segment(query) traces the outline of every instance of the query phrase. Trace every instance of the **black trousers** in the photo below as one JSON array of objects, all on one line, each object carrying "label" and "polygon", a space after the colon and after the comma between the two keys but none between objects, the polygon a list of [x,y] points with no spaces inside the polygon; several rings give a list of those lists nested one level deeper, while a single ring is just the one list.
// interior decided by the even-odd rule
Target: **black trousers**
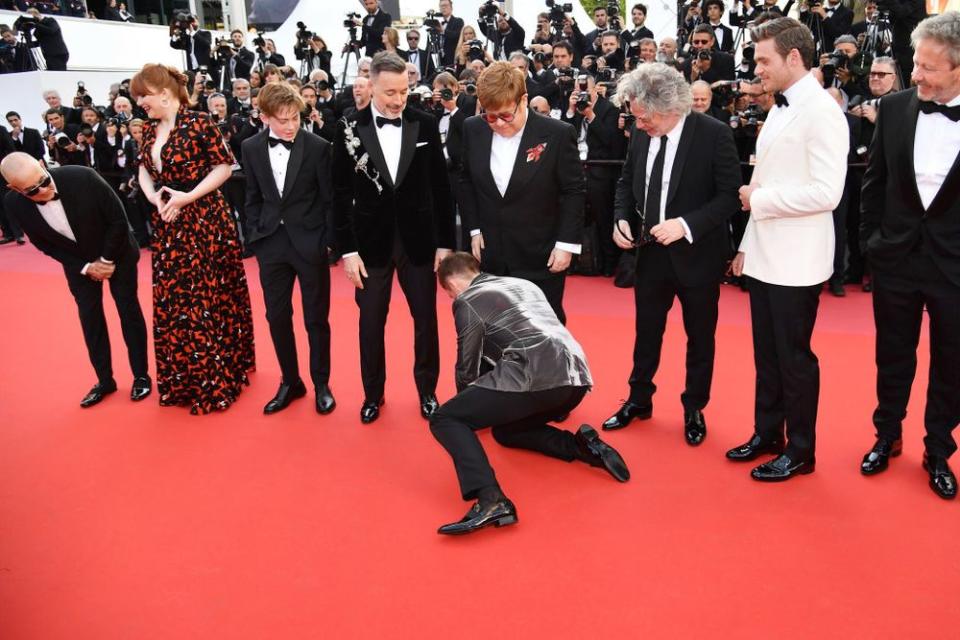
[{"label": "black trousers", "polygon": [[562,324],[565,325],[567,319],[562,305],[565,286],[566,272],[558,274],[550,274],[547,278],[530,279],[544,294],[548,302]]},{"label": "black trousers", "polygon": [[491,426],[494,439],[503,446],[530,450],[567,461],[576,459],[577,446],[574,434],[551,426],[547,422],[578,407],[588,388],[570,386],[535,392],[505,392],[469,386],[441,406],[430,420],[431,432],[452,457],[463,499],[474,499],[482,488],[497,486],[496,477],[475,431]]},{"label": "black trousers", "polygon": [[860,195],[863,179],[863,169],[849,168],[846,183],[847,209],[846,224],[847,254],[848,258],[846,272],[846,276],[856,281],[861,281],[866,272],[866,265],[860,249]]},{"label": "black trousers", "polygon": [[958,449],[951,434],[960,421],[960,287],[949,281],[927,255],[911,254],[897,273],[878,272],[874,274],[873,304],[876,328],[876,352],[878,405],[873,416],[878,436],[896,439],[901,437],[901,428],[917,366],[916,350],[919,343],[924,307],[929,315],[930,367],[924,421],[926,432],[924,443],[928,453],[948,457]]},{"label": "black trousers", "polygon": [[315,387],[328,384],[330,375],[330,355],[331,333],[329,322],[330,296],[330,271],[327,261],[312,262],[305,259],[298,253],[292,244],[286,227],[281,224],[275,233],[258,241],[254,247],[259,267],[260,279],[271,336],[284,382],[292,384],[300,379],[293,323],[293,290],[295,279],[299,283],[310,356],[310,375]]},{"label": "black trousers", "polygon": [[849,189],[845,186],[841,200],[837,208],[833,212],[833,222],[835,234],[835,247],[833,273],[830,281],[836,280],[842,283],[845,276],[847,263],[846,259],[847,255],[847,220],[849,204]]},{"label": "black trousers", "polygon": [[788,443],[786,453],[797,461],[812,458],[815,452],[815,431],[818,408],[820,375],[818,359],[811,349],[811,338],[815,323],[822,284],[802,287],[778,286],[749,278],[749,287],[756,379],[755,420],[756,434],[767,441],[783,438],[785,424]]},{"label": "black trousers", "polygon": [[57,56],[51,56],[46,58],[47,70],[54,71],[67,71],[67,63],[69,58],[69,54],[65,55]]},{"label": "black trousers", "polygon": [[586,173],[587,197],[587,204],[596,225],[598,236],[598,260],[600,271],[612,271],[616,266],[619,260],[621,251],[613,241],[614,214],[614,199],[617,182],[619,178],[619,171],[604,167],[587,167]]},{"label": "black trousers", "polygon": [[[103,304],[103,284],[79,273],[64,270],[68,285],[76,301],[82,330],[90,361],[100,382],[108,385],[114,382],[113,377],[110,342]],[[127,349],[129,363],[134,377],[144,377],[148,375],[146,325],[137,295],[137,264],[139,252],[126,259],[118,261],[113,275],[107,281],[118,312],[123,336]]]},{"label": "black trousers", "polygon": [[355,290],[355,299],[360,311],[359,329],[362,382],[367,400],[375,401],[383,397],[386,377],[384,332],[391,299],[394,271],[396,273],[414,322],[414,380],[420,394],[434,393],[439,375],[439,343],[437,318],[436,281],[432,263],[418,266],[411,264],[402,247],[397,233],[392,259],[386,267],[366,267],[369,278],[364,280],[364,288]]},{"label": "black trousers", "polygon": [[4,237],[9,238],[18,239],[23,237],[23,232],[14,217],[7,215],[2,202],[9,191],[5,184],[0,190],[0,231],[2,231]]},{"label": "black trousers", "polygon": [[669,256],[669,248],[658,244],[643,246],[640,252],[634,289],[635,297],[635,339],[633,357],[633,367],[630,378],[630,401],[642,405],[650,403],[656,390],[653,379],[660,362],[662,345],[668,313],[675,298],[679,298],[687,341],[686,362],[686,384],[681,399],[684,409],[690,411],[703,409],[709,401],[715,354],[715,339],[720,291],[720,281],[694,286],[684,286],[678,279]]}]

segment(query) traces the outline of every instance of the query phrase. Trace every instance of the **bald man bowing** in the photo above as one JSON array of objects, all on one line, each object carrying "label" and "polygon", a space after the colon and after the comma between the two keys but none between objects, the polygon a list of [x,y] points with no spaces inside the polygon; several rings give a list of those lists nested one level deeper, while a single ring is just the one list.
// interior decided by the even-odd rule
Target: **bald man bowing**
[{"label": "bald man bowing", "polygon": [[112,296],[116,304],[134,378],[130,399],[138,401],[150,395],[152,384],[148,375],[146,326],[137,296],[137,266],[139,249],[130,229],[122,204],[108,184],[92,169],[75,165],[45,170],[37,160],[25,153],[17,152],[7,156],[0,165],[0,171],[12,190],[5,197],[5,209],[15,217],[34,245],[44,253],[62,264],[69,288],[77,303],[81,326],[91,362],[98,377],[98,382],[81,401],[81,407],[91,407],[118,389],[112,373],[111,352],[102,298],[102,282],[108,279]]}]

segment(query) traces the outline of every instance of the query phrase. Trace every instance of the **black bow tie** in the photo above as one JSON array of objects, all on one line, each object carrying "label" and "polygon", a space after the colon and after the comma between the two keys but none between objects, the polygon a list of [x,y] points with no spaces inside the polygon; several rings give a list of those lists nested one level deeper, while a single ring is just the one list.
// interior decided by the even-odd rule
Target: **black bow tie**
[{"label": "black bow tie", "polygon": [[51,199],[51,201],[60,200],[60,194],[58,193],[54,193]]},{"label": "black bow tie", "polygon": [[376,119],[376,124],[378,128],[382,128],[385,125],[389,124],[397,127],[401,127],[401,118],[390,119],[385,117],[377,116]]},{"label": "black bow tie", "polygon": [[951,107],[930,101],[924,101],[922,99],[919,103],[921,112],[925,114],[941,113],[954,122],[960,121],[960,105]]},{"label": "black bow tie", "polygon": [[789,103],[786,97],[781,93],[774,93],[775,104],[779,107],[785,108],[789,107]]},{"label": "black bow tie", "polygon": [[283,146],[288,150],[292,150],[294,144],[292,141],[288,141],[272,137],[268,137],[269,143],[271,148],[279,144]]}]

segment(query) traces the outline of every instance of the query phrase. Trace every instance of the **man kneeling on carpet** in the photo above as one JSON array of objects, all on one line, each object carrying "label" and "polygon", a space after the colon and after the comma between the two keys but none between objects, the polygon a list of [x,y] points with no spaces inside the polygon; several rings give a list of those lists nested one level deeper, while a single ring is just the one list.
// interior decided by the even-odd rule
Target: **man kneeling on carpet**
[{"label": "man kneeling on carpet", "polygon": [[516,508],[501,490],[475,431],[490,426],[495,440],[503,446],[527,449],[567,461],[579,460],[605,469],[620,482],[629,480],[629,470],[619,453],[600,439],[594,428],[583,424],[576,434],[550,426],[547,422],[576,408],[593,384],[583,350],[557,317],[540,288],[526,280],[481,274],[477,260],[468,253],[458,252],[445,257],[438,268],[439,285],[454,299],[453,310],[458,337],[456,373],[457,395],[440,407],[430,419],[432,433],[452,457],[464,500],[478,500],[461,521],[441,526],[437,533],[451,535],[469,533],[492,524],[498,527],[518,522]]},{"label": "man kneeling on carpet", "polygon": [[0,171],[9,184],[10,191],[5,198],[5,210],[14,216],[37,248],[62,264],[69,288],[77,303],[84,338],[98,381],[80,403],[83,408],[93,406],[118,388],[112,374],[111,351],[103,304],[103,281],[107,280],[116,305],[134,379],[131,394],[132,401],[142,400],[150,394],[152,384],[148,375],[146,326],[137,295],[137,264],[140,253],[120,200],[111,188],[93,169],[71,166],[46,170],[33,156],[16,151],[8,155],[0,165]]}]

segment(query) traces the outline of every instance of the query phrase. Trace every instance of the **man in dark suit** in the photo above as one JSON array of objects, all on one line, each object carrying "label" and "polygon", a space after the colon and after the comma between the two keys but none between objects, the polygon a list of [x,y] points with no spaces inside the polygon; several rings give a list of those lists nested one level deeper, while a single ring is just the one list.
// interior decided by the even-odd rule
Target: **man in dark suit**
[{"label": "man in dark suit", "polygon": [[407,32],[406,37],[409,49],[406,53],[406,60],[416,66],[419,71],[420,77],[425,84],[430,84],[436,72],[436,66],[431,58],[424,49],[419,49],[420,37],[420,31],[413,29]]},{"label": "man in dark suit", "polygon": [[190,29],[185,31],[175,28],[171,36],[170,43],[171,48],[185,51],[186,69],[192,71],[204,66],[209,70],[211,66],[211,53],[212,37],[209,31],[199,29],[199,22],[196,16],[191,16]]},{"label": "man in dark suit", "polygon": [[496,62],[485,70],[478,81],[478,97],[486,113],[481,117],[469,117],[464,125],[463,164],[457,196],[464,225],[470,231],[472,252],[488,273],[526,278],[541,288],[562,323],[566,320],[562,304],[565,276],[573,255],[580,252],[585,194],[585,181],[578,151],[576,130],[569,124],[548,118],[528,110],[525,79],[521,71],[508,62]]},{"label": "man in dark suit", "polygon": [[336,407],[329,385],[330,369],[330,278],[327,251],[332,225],[331,153],[329,143],[300,128],[300,115],[306,105],[294,87],[285,83],[272,83],[263,87],[257,96],[264,131],[244,141],[242,155],[247,187],[245,209],[249,234],[245,242],[257,258],[270,332],[283,377],[277,393],[263,409],[269,415],[285,409],[293,400],[306,395],[306,388],[300,376],[292,319],[293,313],[292,295],[295,280],[299,283],[310,354],[310,372],[315,392],[317,413],[328,414]]},{"label": "man in dark suit", "polygon": [[704,4],[704,10],[707,16],[707,20],[709,25],[713,30],[715,38],[715,49],[733,55],[734,36],[732,29],[721,22],[725,8],[723,0],[707,0]]},{"label": "man in dark suit", "polygon": [[832,51],[835,39],[845,34],[849,33],[853,18],[853,12],[843,4],[841,0],[836,1],[826,0],[822,2],[818,1],[805,2],[800,4],[800,21],[811,30],[820,53],[828,53]]},{"label": "man in dark suit", "polygon": [[601,4],[595,7],[593,11],[593,17],[595,28],[583,36],[586,42],[586,46],[582,55],[600,55],[600,36],[609,29],[608,15],[606,6]]},{"label": "man in dark suit", "polygon": [[524,49],[525,32],[522,26],[511,16],[504,11],[503,7],[498,5],[499,14],[496,20],[496,29],[491,29],[486,21],[480,20],[478,25],[482,34],[494,44],[493,59],[498,60],[508,60],[511,54],[516,51],[520,51]]},{"label": "man in dark suit", "polygon": [[384,49],[382,38],[384,29],[390,26],[392,22],[392,16],[381,9],[379,0],[361,0],[367,13],[358,26],[362,26],[360,41],[365,48],[365,56],[370,57]]},{"label": "man in dark suit", "polygon": [[653,32],[645,26],[645,22],[647,15],[647,7],[643,4],[634,4],[631,9],[631,18],[632,24],[630,29],[624,30],[621,34],[621,41],[625,51],[631,47],[631,43],[640,41],[645,38],[655,39]]},{"label": "man in dark suit", "polygon": [[69,57],[69,53],[61,33],[61,29],[56,20],[50,17],[43,17],[38,9],[30,6],[26,13],[33,17],[36,25],[33,31],[37,44],[32,46],[39,46],[47,65],[47,70],[54,71],[66,71]]},{"label": "man in dark suit", "polygon": [[339,249],[343,256],[345,274],[356,288],[356,299],[360,312],[360,357],[365,399],[361,408],[361,421],[368,424],[378,418],[386,379],[384,333],[395,271],[414,320],[414,378],[418,391],[421,414],[427,419],[438,407],[435,391],[439,373],[439,343],[436,309],[436,265],[455,245],[455,220],[444,158],[436,118],[422,111],[407,106],[406,63],[397,55],[381,51],[370,64],[373,98],[369,106],[341,120],[334,142],[333,159],[334,208]]},{"label": "man in dark suit", "polygon": [[5,196],[5,210],[15,218],[37,248],[62,264],[69,288],[77,303],[81,326],[91,362],[99,380],[81,402],[81,407],[91,407],[118,389],[112,371],[110,342],[103,308],[102,281],[108,279],[112,296],[116,304],[134,378],[130,399],[138,401],[150,395],[152,384],[148,375],[146,326],[137,296],[137,264],[139,251],[120,201],[109,185],[92,170],[84,167],[62,167],[46,171],[36,159],[25,153],[16,152],[7,156],[0,165],[0,171],[12,190]]},{"label": "man in dark suit", "polygon": [[550,426],[549,421],[576,408],[593,384],[583,349],[557,319],[540,289],[524,279],[498,277],[480,272],[479,263],[470,254],[459,252],[443,259],[438,274],[442,287],[454,301],[453,309],[458,341],[456,376],[457,395],[442,405],[431,419],[431,432],[452,457],[464,500],[478,500],[460,521],[442,526],[437,533],[449,535],[468,534],[490,525],[498,527],[517,523],[516,507],[503,493],[475,432],[491,426],[494,439],[503,446],[530,450],[569,462],[576,460],[604,469],[620,483],[629,480],[629,471],[620,454],[600,439],[595,429],[584,423],[576,434]]},{"label": "man in dark suit", "polygon": [[440,21],[442,29],[442,67],[451,67],[455,66],[456,60],[455,61],[456,48],[464,23],[463,19],[453,16],[452,0],[440,0],[439,7],[441,16]]},{"label": "man in dark suit", "polygon": [[694,30],[691,36],[691,55],[682,65],[681,70],[688,81],[703,80],[711,84],[720,80],[734,80],[736,76],[735,62],[733,56],[715,49],[716,40],[711,26],[704,24],[699,24]]},{"label": "man in dark suit", "polygon": [[709,400],[714,360],[720,286],[731,251],[727,222],[737,208],[741,179],[735,142],[729,126],[709,116],[692,111],[691,88],[677,71],[662,63],[648,63],[621,79],[617,94],[628,101],[637,124],[616,193],[614,240],[624,251],[636,247],[637,260],[635,286],[636,324],[630,392],[627,402],[603,424],[604,429],[622,429],[634,418],[646,419],[652,415],[653,379],[659,364],[667,316],[675,297],[680,300],[687,343],[685,391],[680,395],[684,410],[684,436],[690,446],[700,445],[707,433],[703,411]]},{"label": "man in dark suit", "polygon": [[242,78],[249,81],[251,71],[255,62],[255,54],[244,46],[245,42],[245,35],[243,31],[236,29],[230,33],[232,46],[223,43],[217,51],[217,65],[222,68],[222,82],[221,87],[225,94],[232,93],[234,79]]},{"label": "man in dark suit", "polygon": [[10,134],[16,151],[23,151],[38,160],[43,160],[44,156],[44,146],[42,138],[38,130],[27,127],[23,127],[20,115],[14,111],[10,111],[5,116],[7,121],[11,128]]},{"label": "man in dark suit", "polygon": [[947,460],[958,449],[952,434],[960,419],[960,313],[960,201],[956,196],[960,187],[960,84],[952,58],[958,44],[955,39],[960,30],[960,13],[948,12],[922,21],[912,35],[915,44],[913,80],[917,87],[881,98],[861,199],[861,241],[873,273],[878,405],[873,415],[877,440],[862,462],[861,471],[868,475],[884,471],[889,459],[902,451],[901,431],[917,363],[916,353],[925,309],[930,319],[930,371],[924,419],[925,431],[923,465],[929,475],[931,488],[942,498],[955,498],[958,484]]}]

